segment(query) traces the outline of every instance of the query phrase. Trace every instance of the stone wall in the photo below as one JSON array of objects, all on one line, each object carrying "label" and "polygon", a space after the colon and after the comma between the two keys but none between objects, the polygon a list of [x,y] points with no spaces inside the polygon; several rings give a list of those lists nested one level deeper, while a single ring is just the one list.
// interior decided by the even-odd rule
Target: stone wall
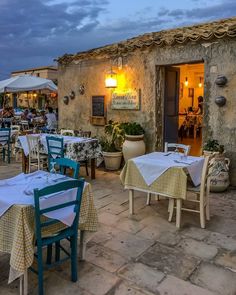
[{"label": "stone wall", "polygon": [[[59,123],[60,127],[78,129],[91,130],[93,135],[99,135],[103,133],[103,127],[92,126],[90,123],[91,107],[91,95],[105,95],[107,99],[107,120],[111,119],[119,121],[137,121],[143,126],[146,132],[146,139],[148,151],[157,150],[161,150],[163,143],[163,112],[164,90],[164,66],[196,62],[204,62],[205,67],[204,88],[204,118],[203,141],[210,137],[218,139],[220,143],[225,145],[226,151],[231,160],[231,183],[236,185],[236,101],[235,97],[236,89],[236,41],[233,39],[224,39],[203,43],[188,43],[185,45],[180,45],[160,47],[153,47],[145,51],[137,50],[129,56],[123,57],[123,67],[121,71],[115,69],[119,74],[123,74],[128,87],[134,89],[141,89],[141,110],[137,111],[111,110],[111,90],[105,88],[104,81],[106,72],[110,67],[110,59],[99,59],[75,61],[71,64],[67,66],[59,66],[59,76],[58,80],[59,92]],[[223,89],[216,86],[214,82],[218,74],[224,74],[228,79],[228,83]],[[215,104],[214,100],[217,95],[224,95],[228,101],[225,106],[219,107]],[[71,90],[75,90],[76,96],[67,106],[62,102],[62,98],[70,93]],[[78,91],[81,84],[85,85],[85,95],[80,95]]]}]

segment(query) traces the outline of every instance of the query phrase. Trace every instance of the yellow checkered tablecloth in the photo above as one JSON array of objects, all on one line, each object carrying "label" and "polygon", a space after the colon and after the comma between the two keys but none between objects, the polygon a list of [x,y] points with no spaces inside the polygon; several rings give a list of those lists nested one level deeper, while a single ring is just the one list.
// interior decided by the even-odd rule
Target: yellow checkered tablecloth
[{"label": "yellow checkered tablecloth", "polygon": [[161,175],[149,186],[146,183],[143,177],[140,173],[138,169],[133,160],[129,160],[125,165],[121,172],[120,177],[122,183],[126,188],[135,189],[147,192],[156,193],[158,194],[175,198],[179,198],[186,199],[187,175],[183,168],[179,167],[173,167],[168,169]]},{"label": "yellow checkered tablecloth", "polygon": [[[6,211],[0,219],[0,251],[2,251],[10,254],[10,266],[15,270],[22,273],[32,265],[34,257],[34,209],[32,206],[22,205],[15,205]],[[96,231],[98,224],[98,218],[96,209],[94,204],[91,186],[88,182],[84,189],[81,205],[79,223],[79,229],[85,231]],[[53,232],[60,230],[66,226],[63,223],[54,225],[49,231]],[[11,281],[10,276],[8,281]]]}]

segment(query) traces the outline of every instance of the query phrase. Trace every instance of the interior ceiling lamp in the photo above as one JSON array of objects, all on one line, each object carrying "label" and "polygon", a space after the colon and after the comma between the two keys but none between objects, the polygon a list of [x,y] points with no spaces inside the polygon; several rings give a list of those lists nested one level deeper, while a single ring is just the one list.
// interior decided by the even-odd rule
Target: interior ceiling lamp
[{"label": "interior ceiling lamp", "polygon": [[111,70],[106,74],[105,85],[106,88],[116,88],[117,86],[117,75],[112,69],[111,67]]},{"label": "interior ceiling lamp", "polygon": [[184,83],[187,88],[189,81],[188,83],[188,78],[186,76],[185,81]]},{"label": "interior ceiling lamp", "polygon": [[201,76],[199,82],[198,86],[201,88],[202,88],[202,78]]}]

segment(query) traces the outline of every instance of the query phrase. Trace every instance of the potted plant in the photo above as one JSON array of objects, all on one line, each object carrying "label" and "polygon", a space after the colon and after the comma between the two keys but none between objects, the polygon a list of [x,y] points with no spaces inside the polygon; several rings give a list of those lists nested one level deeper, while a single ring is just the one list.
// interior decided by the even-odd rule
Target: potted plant
[{"label": "potted plant", "polygon": [[214,139],[210,139],[204,144],[203,149],[203,154],[207,156],[207,155],[212,157],[213,156],[220,154],[222,155],[224,152],[224,146],[219,144],[220,143],[216,140]]},{"label": "potted plant", "polygon": [[100,139],[100,143],[102,148],[102,152],[105,164],[106,169],[109,170],[118,170],[120,167],[122,156],[121,145],[123,141],[123,131],[121,128],[119,123],[111,121],[109,121],[107,125],[105,127],[105,136],[104,136]]},{"label": "potted plant", "polygon": [[125,162],[132,158],[145,154],[144,132],[144,130],[140,124],[135,122],[128,122],[126,123],[121,123],[121,128],[123,129],[124,135],[124,141],[122,149],[125,161]]},{"label": "potted plant", "polygon": [[205,144],[203,148],[203,154],[212,157],[211,161],[211,165],[209,170],[210,176],[210,191],[213,192],[220,192],[224,191],[228,188],[229,184],[229,168],[230,160],[224,156],[224,146],[219,144],[218,140],[213,139],[209,139]]}]

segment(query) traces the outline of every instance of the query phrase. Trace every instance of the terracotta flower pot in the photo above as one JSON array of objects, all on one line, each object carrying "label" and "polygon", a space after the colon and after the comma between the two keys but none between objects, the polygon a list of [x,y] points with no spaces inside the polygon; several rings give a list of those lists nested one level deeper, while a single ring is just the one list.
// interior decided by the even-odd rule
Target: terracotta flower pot
[{"label": "terracotta flower pot", "polygon": [[129,159],[137,157],[142,155],[145,154],[145,149],[146,151],[144,140],[144,135],[125,135],[125,141],[124,141],[122,150],[123,152],[125,162],[127,162]]},{"label": "terracotta flower pot", "polygon": [[105,164],[105,168],[108,170],[118,170],[120,168],[122,156],[122,152],[102,152]]}]

